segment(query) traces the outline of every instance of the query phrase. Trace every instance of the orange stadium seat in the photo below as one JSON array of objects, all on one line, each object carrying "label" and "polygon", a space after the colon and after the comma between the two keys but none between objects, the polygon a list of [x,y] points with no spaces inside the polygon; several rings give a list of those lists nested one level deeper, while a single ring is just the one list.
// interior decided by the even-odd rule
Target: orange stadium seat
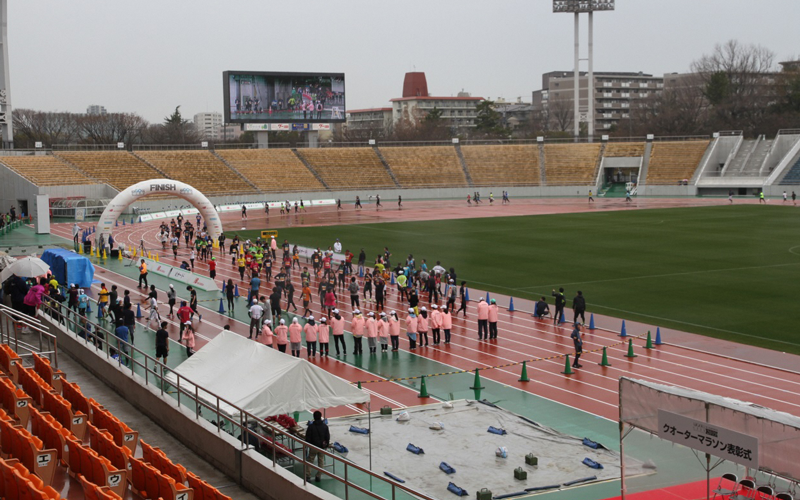
[{"label": "orange stadium seat", "polygon": [[97,428],[107,430],[113,437],[115,443],[119,446],[123,446],[128,447],[134,453],[138,444],[138,432],[130,429],[126,424],[122,422],[91,398],[89,402],[91,410],[92,422]]},{"label": "orange stadium seat", "polygon": [[679,181],[692,178],[710,142],[709,140],[696,141],[653,142],[648,169],[646,183],[652,185],[666,185],[675,184]]},{"label": "orange stadium seat", "polygon": [[82,393],[77,384],[70,383],[65,379],[61,379],[62,389],[62,395],[72,406],[76,411],[81,412],[87,415],[91,414],[89,400]]},{"label": "orange stadium seat", "polygon": [[301,156],[313,167],[330,189],[390,188],[396,188],[395,184],[388,172],[372,147],[359,147],[355,148],[321,148],[317,149],[307,148],[298,150]]},{"label": "orange stadium seat", "polygon": [[27,430],[19,426],[15,426],[9,421],[0,421],[0,435],[2,435],[2,451],[5,456],[10,456],[19,460],[23,466],[38,476],[47,485],[51,484],[57,459],[57,451],[53,449],[43,449],[43,442]]},{"label": "orange stadium seat", "polygon": [[6,374],[12,377],[16,384],[17,381],[17,373],[16,364],[21,362],[21,360],[17,353],[6,344],[0,344],[0,369]]},{"label": "orange stadium seat", "polygon": [[21,364],[17,364],[18,382],[27,395],[31,397],[33,404],[41,407],[42,403],[43,393],[48,392],[52,390],[48,384],[34,371],[31,369],[23,367]]},{"label": "orange stadium seat", "polygon": [[209,196],[229,194],[256,194],[256,190],[246,182],[222,161],[210,151],[200,150],[171,150],[169,151],[138,151],[137,155],[144,159],[162,171],[171,178],[188,184]]},{"label": "orange stadium seat", "polygon": [[537,144],[525,145],[461,146],[461,150],[467,164],[473,183],[477,186],[511,186],[515,185],[536,186],[540,184],[541,176],[539,162],[539,148]]},{"label": "orange stadium seat", "polygon": [[97,184],[95,180],[91,179],[81,172],[52,155],[36,155],[2,156],[0,163],[6,166],[31,182],[38,186],[85,185]]},{"label": "orange stadium seat", "polygon": [[45,358],[34,353],[32,353],[34,361],[34,369],[46,383],[52,387],[57,393],[61,394],[62,391],[61,386],[61,382],[64,377],[64,373],[52,367],[49,359]]},{"label": "orange stadium seat", "polygon": [[592,185],[596,179],[601,145],[594,142],[594,144],[548,144],[544,145],[546,183],[550,186],[569,185]]},{"label": "orange stadium seat", "polygon": [[21,389],[17,389],[9,377],[0,377],[0,403],[5,410],[19,421],[22,426],[27,427],[29,419],[32,399]]},{"label": "orange stadium seat", "polygon": [[294,153],[291,149],[243,149],[215,150],[216,153],[263,192],[318,191],[324,191],[325,187],[319,181]]},{"label": "orange stadium seat", "polygon": [[61,396],[53,392],[42,392],[42,408],[46,411],[50,412],[57,421],[63,426],[70,429],[79,440],[83,440],[86,432],[86,427],[89,417],[81,412],[74,412],[70,403]]}]

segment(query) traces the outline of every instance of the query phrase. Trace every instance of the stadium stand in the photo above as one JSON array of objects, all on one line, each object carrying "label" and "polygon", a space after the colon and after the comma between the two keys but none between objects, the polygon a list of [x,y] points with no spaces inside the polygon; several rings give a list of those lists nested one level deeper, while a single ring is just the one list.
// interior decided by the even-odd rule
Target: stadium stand
[{"label": "stadium stand", "polygon": [[467,181],[454,147],[448,146],[432,146],[430,147],[381,147],[380,151],[392,170],[395,176],[402,187],[462,187],[467,186]]},{"label": "stadium stand", "polygon": [[800,157],[797,160],[784,176],[779,185],[800,185]]},{"label": "stadium stand", "polygon": [[539,164],[539,149],[537,145],[504,145],[500,146],[462,146],[461,150],[468,167],[473,183],[478,186],[519,185],[539,185],[541,178]]},{"label": "stadium stand", "polygon": [[230,150],[216,150],[217,154],[248,179],[260,190],[264,192],[299,191],[321,191],[326,189],[290,149],[248,149],[244,150],[232,149]]},{"label": "stadium stand", "polygon": [[164,177],[161,173],[128,152],[122,151],[74,152],[56,152],[55,155],[74,165],[87,174],[108,184],[118,190],[122,190],[136,183],[146,180]]},{"label": "stadium stand", "polygon": [[549,144],[544,146],[547,185],[587,185],[594,182],[601,148],[601,144]]},{"label": "stadium stand", "polygon": [[701,141],[659,142],[653,143],[646,182],[651,185],[663,185],[674,184],[685,179],[691,179],[709,144],[708,140]]},{"label": "stadium stand", "polygon": [[386,188],[395,188],[395,184],[372,147],[364,147],[362,148],[342,148],[302,149],[298,151],[331,189]]},{"label": "stadium stand", "polygon": [[608,142],[603,154],[604,157],[640,157],[644,156],[645,147],[645,143],[629,142]]},{"label": "stadium stand", "polygon": [[77,170],[67,165],[57,158],[51,155],[23,155],[18,156],[0,156],[0,162],[16,172],[34,184],[40,186],[79,185],[96,184],[96,181],[88,177]]},{"label": "stadium stand", "polygon": [[237,194],[255,194],[255,190],[211,152],[203,150],[184,150],[178,151],[170,150],[168,151],[137,151],[137,155],[164,172],[171,178],[187,183],[208,196],[236,193]]},{"label": "stadium stand", "polygon": [[[85,500],[99,500],[131,498],[129,490],[143,498],[170,500],[195,499],[232,500],[230,498],[180,465],[171,461],[164,452],[138,439],[138,434],[97,402],[84,396],[77,384],[68,382],[63,373],[52,367],[48,359],[33,354],[33,367],[23,366],[22,361],[7,344],[0,344],[0,403],[0,454],[0,498],[10,499],[57,500],[62,498],[50,484],[63,488],[70,476],[81,485]],[[84,442],[83,433],[76,432],[79,419],[82,431],[87,431],[88,443]],[[9,377],[13,372],[18,377],[21,388]],[[82,498],[69,489],[69,498]],[[142,460],[134,458],[140,448]],[[30,417],[30,432],[26,426]]]}]

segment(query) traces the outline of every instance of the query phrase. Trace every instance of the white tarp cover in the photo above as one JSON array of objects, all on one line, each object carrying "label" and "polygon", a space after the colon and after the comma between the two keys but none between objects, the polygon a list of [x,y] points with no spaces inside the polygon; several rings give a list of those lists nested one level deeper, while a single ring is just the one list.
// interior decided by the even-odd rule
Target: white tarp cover
[{"label": "white tarp cover", "polygon": [[[302,359],[293,357],[231,332],[224,330],[191,357],[179,365],[174,371],[208,391],[215,394],[236,406],[260,418],[302,410],[333,407],[342,405],[369,402],[369,394],[346,381]],[[221,409],[228,417],[237,417],[240,413],[229,405],[221,404]],[[200,397],[210,404],[216,404],[216,399],[200,391]],[[181,380],[181,388],[194,393],[194,386]],[[174,373],[169,373],[167,377],[174,386],[177,382]]]},{"label": "white tarp cover", "polygon": [[[407,485],[434,498],[457,498],[446,489],[450,481],[469,492],[468,498],[475,499],[477,491],[487,487],[495,495],[514,493],[529,488],[557,485],[563,490],[563,483],[594,476],[602,481],[620,478],[620,456],[618,452],[605,449],[592,449],[582,444],[582,436],[571,436],[523,418],[509,411],[473,401],[452,401],[453,408],[446,408],[440,403],[404,409],[411,415],[409,421],[397,421],[399,411],[390,416],[372,415],[372,471],[381,474],[388,472],[406,481]],[[349,426],[368,427],[367,415],[358,415],[353,417],[329,418],[331,442],[336,441],[348,448],[347,459],[365,467],[369,466],[369,436],[350,432]],[[630,476],[656,472],[643,468],[641,461],[630,458],[626,461],[626,474]],[[604,468],[598,471],[581,463],[587,457],[602,464]],[[527,480],[515,480],[513,470],[520,467],[527,471]],[[531,453],[538,458],[538,467],[526,465],[525,455]],[[438,468],[441,462],[445,462],[457,471],[453,474],[446,474]],[[416,455],[406,450],[409,443],[424,449],[424,454]],[[507,447],[508,458],[496,457],[497,447]],[[504,429],[508,434],[500,435],[487,432],[489,426]],[[437,421],[443,424],[443,430],[430,429]]]},{"label": "white tarp cover", "polygon": [[[800,480],[800,417],[734,399],[698,391],[622,377],[620,381],[620,419],[624,422],[646,431],[658,434],[658,410],[661,409],[759,438],[759,467],[794,480]],[[706,418],[706,406],[708,402],[708,418]]]}]

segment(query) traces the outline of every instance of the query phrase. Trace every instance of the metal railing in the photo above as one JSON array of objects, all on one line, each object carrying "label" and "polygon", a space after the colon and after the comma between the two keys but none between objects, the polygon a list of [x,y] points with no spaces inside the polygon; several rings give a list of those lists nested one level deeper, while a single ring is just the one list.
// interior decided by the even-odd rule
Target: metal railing
[{"label": "metal railing", "polygon": [[[32,355],[32,353],[47,356],[53,367],[58,368],[57,347],[57,338],[49,332],[37,317],[32,317],[0,303],[0,343],[4,343],[12,347],[22,359]],[[26,328],[30,334],[35,334],[38,338],[38,347],[34,344],[20,339],[20,334]]]},{"label": "metal railing", "polygon": [[[45,298],[38,312],[80,338],[86,348],[100,355],[105,355],[107,361],[117,365],[121,372],[130,374],[131,378],[141,377],[136,370],[143,371],[145,385],[158,385],[162,398],[173,397],[170,388],[174,389],[178,405],[193,410],[196,419],[203,417],[203,409],[208,410],[215,419],[218,432],[226,432],[239,440],[243,449],[268,450],[262,455],[272,460],[272,467],[284,466],[280,462],[289,461],[293,467],[296,463],[301,466],[302,484],[307,485],[309,475],[318,472],[344,485],[344,499],[349,500],[352,489],[376,499],[390,498],[396,500],[400,492],[422,500],[434,500],[433,498],[395,481],[386,478],[333,453],[310,444],[237,406],[233,403],[193,382],[130,343],[122,340],[98,322],[93,321],[73,310],[64,308],[60,303]],[[332,470],[328,470],[325,464],[321,468],[307,459],[309,451],[321,453],[330,464]],[[373,482],[390,486],[390,497],[384,497],[371,490]],[[369,488],[354,482],[352,478],[354,471],[368,477]],[[342,476],[336,473],[336,463],[343,465]],[[232,414],[228,414],[221,408],[233,408]],[[231,426],[231,432],[224,430],[225,424]],[[279,450],[278,444],[289,443]],[[172,373],[173,380],[166,379]]]}]

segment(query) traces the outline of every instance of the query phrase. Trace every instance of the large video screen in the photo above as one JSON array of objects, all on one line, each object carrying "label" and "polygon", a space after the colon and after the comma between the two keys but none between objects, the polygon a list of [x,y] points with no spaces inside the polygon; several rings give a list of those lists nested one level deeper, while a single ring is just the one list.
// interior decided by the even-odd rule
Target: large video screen
[{"label": "large video screen", "polygon": [[225,122],[230,123],[333,123],[345,121],[345,82],[343,73],[299,73],[227,71],[223,73],[225,101]]}]

